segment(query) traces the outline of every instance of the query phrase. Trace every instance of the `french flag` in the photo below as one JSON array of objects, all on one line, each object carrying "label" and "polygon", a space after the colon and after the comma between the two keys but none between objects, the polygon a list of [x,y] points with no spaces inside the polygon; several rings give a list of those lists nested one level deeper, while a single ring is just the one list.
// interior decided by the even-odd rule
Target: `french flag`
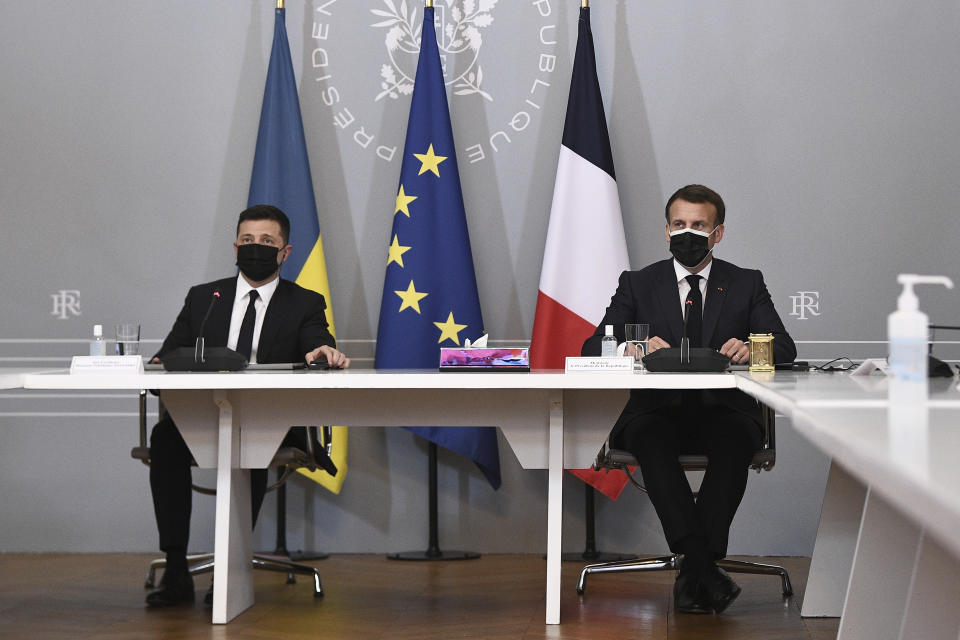
[{"label": "french flag", "polygon": [[[565,356],[579,356],[582,345],[601,320],[621,273],[630,268],[610,143],[597,74],[589,8],[581,7],[578,37],[541,274],[530,351],[531,367],[535,369],[564,369]],[[612,499],[616,499],[627,482],[625,473],[587,470],[570,471]]]}]

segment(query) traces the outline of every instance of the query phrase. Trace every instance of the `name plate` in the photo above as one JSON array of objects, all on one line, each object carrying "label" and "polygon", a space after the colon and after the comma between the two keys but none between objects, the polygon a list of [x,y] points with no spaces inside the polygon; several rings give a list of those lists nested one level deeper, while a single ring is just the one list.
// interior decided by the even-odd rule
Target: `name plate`
[{"label": "name plate", "polygon": [[77,374],[81,375],[90,374],[118,374],[122,373],[133,374],[142,374],[144,370],[143,359],[138,355],[125,355],[121,356],[73,356],[70,371],[71,375]]},{"label": "name plate", "polygon": [[617,357],[566,357],[565,364],[565,372],[569,373],[574,372],[612,372],[633,373],[634,369],[634,358],[631,356],[619,356]]}]

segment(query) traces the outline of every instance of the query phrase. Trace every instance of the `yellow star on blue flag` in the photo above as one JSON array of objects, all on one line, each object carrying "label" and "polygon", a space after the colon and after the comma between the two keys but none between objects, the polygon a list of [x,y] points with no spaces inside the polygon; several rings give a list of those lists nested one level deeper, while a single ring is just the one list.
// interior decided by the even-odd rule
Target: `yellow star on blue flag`
[{"label": "yellow star on blue flag", "polygon": [[440,177],[439,168],[440,163],[447,159],[447,157],[438,155],[435,154],[433,144],[430,144],[426,154],[415,154],[413,155],[422,163],[417,175],[421,175],[428,171],[432,172],[435,176]]},{"label": "yellow star on blue flag", "polygon": [[[434,23],[434,9],[428,6],[424,11],[420,54],[414,86],[391,233],[379,320],[375,364],[376,368],[438,369],[441,346],[457,346],[466,338],[474,340],[483,335],[483,324],[456,158],[455,147]],[[496,429],[488,427],[456,428],[408,427],[414,433],[474,460],[494,488],[500,486],[500,469]]]}]

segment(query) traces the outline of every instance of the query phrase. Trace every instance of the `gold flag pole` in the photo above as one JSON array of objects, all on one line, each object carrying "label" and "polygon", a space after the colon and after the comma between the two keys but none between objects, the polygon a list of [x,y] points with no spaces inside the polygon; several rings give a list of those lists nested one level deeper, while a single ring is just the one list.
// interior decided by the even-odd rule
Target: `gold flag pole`
[{"label": "gold flag pole", "polygon": [[581,8],[589,8],[589,0],[581,0]]},{"label": "gold flag pole", "polygon": [[433,0],[425,0],[425,8],[433,8]]},{"label": "gold flag pole", "polygon": [[277,0],[277,9],[284,9],[284,0]]}]

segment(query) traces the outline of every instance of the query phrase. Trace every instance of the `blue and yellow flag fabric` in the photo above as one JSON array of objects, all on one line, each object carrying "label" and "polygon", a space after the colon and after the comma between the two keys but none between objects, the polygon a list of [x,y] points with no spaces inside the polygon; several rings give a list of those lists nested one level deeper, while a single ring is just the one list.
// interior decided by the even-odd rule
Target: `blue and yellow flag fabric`
[{"label": "blue and yellow flag fabric", "polygon": [[[295,78],[285,26],[285,9],[276,9],[274,35],[265,88],[248,200],[248,205],[269,204],[282,209],[290,219],[292,252],[282,267],[281,276],[323,295],[327,303],[326,316],[331,333],[336,336],[325,260]],[[333,449],[330,456],[339,470],[335,477],[322,470],[311,472],[304,469],[299,470],[335,494],[340,492],[347,469],[347,427],[335,426],[333,430]]]},{"label": "blue and yellow flag fabric", "polygon": [[[434,25],[434,8],[425,9],[421,45],[390,237],[376,348],[376,368],[438,368],[440,348],[463,345],[465,339],[475,340],[484,333],[444,81]],[[408,427],[414,433],[473,460],[495,489],[501,484],[496,429],[491,427],[445,428]]]}]

